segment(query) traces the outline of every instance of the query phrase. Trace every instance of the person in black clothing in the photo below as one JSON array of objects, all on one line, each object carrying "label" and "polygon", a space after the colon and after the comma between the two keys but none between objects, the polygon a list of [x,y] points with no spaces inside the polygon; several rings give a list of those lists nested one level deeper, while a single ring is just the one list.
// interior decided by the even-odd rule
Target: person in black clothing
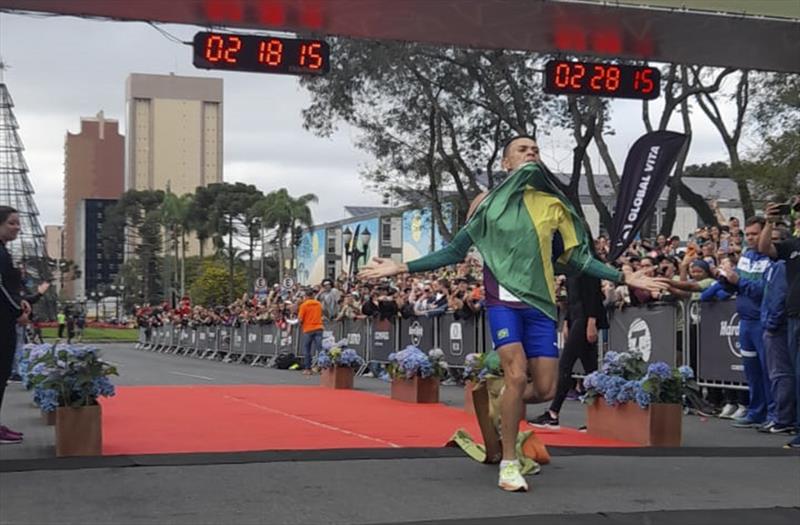
[{"label": "person in black clothing", "polygon": [[560,428],[559,415],[562,405],[573,382],[572,375],[573,366],[579,358],[586,374],[596,370],[598,363],[598,349],[597,344],[599,330],[609,328],[604,303],[605,297],[601,290],[601,283],[599,279],[586,275],[570,276],[567,281],[567,307],[564,330],[566,334],[564,346],[559,362],[559,374],[556,393],[548,411],[529,422],[535,427]]},{"label": "person in black clothing", "polygon": [[[7,383],[11,374],[16,344],[16,325],[19,318],[30,314],[30,305],[21,299],[21,274],[14,266],[11,256],[6,248],[6,243],[15,240],[20,230],[19,213],[13,208],[6,206],[0,206],[0,411],[2,407],[3,398]],[[0,444],[22,443],[22,434],[0,424]]]},{"label": "person in black clothing", "polygon": [[[769,255],[772,259],[785,260],[788,290],[785,304],[788,329],[788,348],[794,371],[796,400],[800,400],[800,195],[796,195],[792,198],[789,210],[782,209],[780,205],[769,203],[765,210],[768,220],[760,235],[758,248],[759,252]],[[794,235],[789,239],[779,243],[772,243],[772,231],[775,223],[779,221],[782,215],[790,215],[793,221]],[[797,436],[786,444],[786,448],[800,448],[800,432]],[[800,431],[800,401],[797,405],[797,424]]]}]

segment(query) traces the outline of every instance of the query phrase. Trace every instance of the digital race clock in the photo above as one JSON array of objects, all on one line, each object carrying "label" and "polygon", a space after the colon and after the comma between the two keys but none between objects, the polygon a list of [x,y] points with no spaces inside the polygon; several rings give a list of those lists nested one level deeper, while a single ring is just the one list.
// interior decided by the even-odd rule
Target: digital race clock
[{"label": "digital race clock", "polygon": [[194,57],[193,62],[197,68],[287,74],[307,74],[318,75],[327,72],[329,68],[329,48],[327,43],[322,40],[281,38],[269,36],[249,35],[209,32],[200,32],[195,35],[193,42]]},{"label": "digital race clock", "polygon": [[568,94],[591,95],[605,97],[643,99],[656,99],[660,94],[660,73],[658,69],[647,66],[639,66],[583,62],[560,60],[552,60],[545,65],[545,75],[544,92],[554,94]]}]

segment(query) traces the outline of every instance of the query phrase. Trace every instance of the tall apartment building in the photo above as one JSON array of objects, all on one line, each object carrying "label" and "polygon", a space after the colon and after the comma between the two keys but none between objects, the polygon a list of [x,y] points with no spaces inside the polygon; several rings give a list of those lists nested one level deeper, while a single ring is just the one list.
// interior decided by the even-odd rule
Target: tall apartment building
[{"label": "tall apartment building", "polygon": [[[196,187],[222,181],[223,147],[223,79],[143,74],[134,73],[128,76],[126,88],[127,114],[126,189],[169,190],[178,195],[195,192]],[[187,245],[187,255],[196,255],[200,247],[195,239]]]},{"label": "tall apartment building", "polygon": [[[65,143],[64,212],[64,220],[63,249],[64,259],[73,261],[80,269],[83,280],[95,281],[95,276],[87,274],[87,270],[79,252],[79,247],[84,245],[85,228],[81,228],[80,218],[85,212],[85,201],[89,199],[118,200],[124,191],[124,138],[119,132],[118,120],[106,119],[101,111],[95,118],[81,118],[81,128],[78,134],[67,133]],[[64,284],[64,292],[67,298],[76,299],[76,281],[66,277]]]}]

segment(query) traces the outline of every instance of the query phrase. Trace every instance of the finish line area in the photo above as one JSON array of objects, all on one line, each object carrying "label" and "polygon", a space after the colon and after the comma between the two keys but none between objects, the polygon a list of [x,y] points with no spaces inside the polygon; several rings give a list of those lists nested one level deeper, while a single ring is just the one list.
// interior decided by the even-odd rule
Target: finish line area
[{"label": "finish line area", "polygon": [[[389,400],[389,384],[374,378],[356,377],[355,391],[333,391],[317,386],[318,376],[305,377],[297,372],[251,367],[134,350],[131,345],[102,345],[104,357],[120,366],[118,396],[104,401],[104,457],[53,458],[53,428],[44,425],[28,394],[17,384],[7,390],[6,421],[27,430],[24,445],[0,448],[0,522],[5,523],[309,523],[527,523],[536,518],[548,523],[655,523],[672,523],[677,519],[690,523],[792,523],[800,514],[798,506],[800,455],[780,448],[781,438],[748,431],[732,432],[725,421],[684,416],[684,447],[675,449],[642,448],[598,441],[572,429],[583,422],[585,406],[575,401],[564,405],[561,431],[537,432],[554,457],[539,475],[530,478],[534,497],[522,498],[493,489],[497,467],[478,464],[458,449],[442,447],[455,429],[461,427],[478,436],[473,417],[463,411],[463,387],[441,387],[441,404],[423,406]],[[742,491],[744,479],[760,479],[758,485]],[[37,503],[44,485],[49,495],[47,504]],[[528,406],[528,416],[539,412],[542,406]]]}]

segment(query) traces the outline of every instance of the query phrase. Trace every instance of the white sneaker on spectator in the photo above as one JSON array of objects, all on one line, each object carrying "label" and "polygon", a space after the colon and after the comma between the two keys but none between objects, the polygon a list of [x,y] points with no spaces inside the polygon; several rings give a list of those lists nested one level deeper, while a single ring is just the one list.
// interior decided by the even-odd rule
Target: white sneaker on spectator
[{"label": "white sneaker on spectator", "polygon": [[743,418],[747,415],[747,411],[748,411],[747,407],[743,405],[739,405],[738,408],[734,414],[732,414],[731,419],[739,419]]},{"label": "white sneaker on spectator", "polygon": [[499,475],[498,486],[504,490],[512,492],[522,491],[523,492],[529,489],[527,482],[521,474],[520,465],[518,461],[504,461],[501,462]]},{"label": "white sneaker on spectator", "polygon": [[718,417],[722,419],[731,419],[738,410],[738,406],[731,403],[727,403],[723,408]]}]

